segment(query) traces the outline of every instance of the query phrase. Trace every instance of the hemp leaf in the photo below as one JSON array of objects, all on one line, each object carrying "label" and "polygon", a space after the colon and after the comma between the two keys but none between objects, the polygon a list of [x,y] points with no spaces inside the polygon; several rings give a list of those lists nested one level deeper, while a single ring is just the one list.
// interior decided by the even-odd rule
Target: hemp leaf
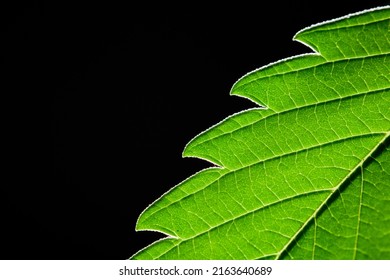
[{"label": "hemp leaf", "polygon": [[389,150],[390,118],[390,5],[353,14],[306,28],[297,33],[294,38],[312,48],[315,52],[285,59],[250,72],[234,84],[231,94],[248,98],[259,106],[233,115],[195,137],[185,148],[183,156],[205,159],[218,166],[203,170],[174,187],[145,210],[139,218],[135,229],[159,231],[169,235],[135,254],[131,259],[390,259],[390,154]]}]

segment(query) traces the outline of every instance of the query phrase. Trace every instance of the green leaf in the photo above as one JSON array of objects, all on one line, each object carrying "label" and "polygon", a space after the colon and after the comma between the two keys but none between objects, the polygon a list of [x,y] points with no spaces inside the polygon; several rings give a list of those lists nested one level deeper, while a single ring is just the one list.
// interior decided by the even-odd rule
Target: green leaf
[{"label": "green leaf", "polygon": [[309,27],[299,32],[294,39],[310,46],[315,52],[282,60],[249,73],[234,84],[231,94],[248,98],[260,106],[231,116],[197,136],[185,148],[183,155],[207,160],[218,166],[200,171],[172,189],[146,209],[139,218],[135,229],[159,231],[169,236],[134,254],[133,259],[390,259],[390,154],[389,150],[390,110],[390,5],[362,12]]}]

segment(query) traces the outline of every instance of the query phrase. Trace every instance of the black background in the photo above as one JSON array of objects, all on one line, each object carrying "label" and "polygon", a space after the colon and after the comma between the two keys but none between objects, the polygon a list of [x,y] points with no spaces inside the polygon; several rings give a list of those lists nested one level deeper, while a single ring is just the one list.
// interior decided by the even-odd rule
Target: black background
[{"label": "black background", "polygon": [[173,5],[148,3],[130,5],[131,1],[94,3],[64,1],[32,2],[25,4],[15,3],[1,8],[1,45],[3,113],[3,154],[4,172],[1,201],[6,210],[1,211],[0,259],[125,259],[163,235],[155,232],[135,232],[135,223],[142,210],[169,189],[189,176],[210,164],[198,159],[182,159],[181,154],[187,142],[199,133],[233,113],[255,106],[249,100],[229,96],[229,91],[234,82],[246,73],[274,61],[310,51],[307,47],[291,40],[296,32],[309,25],[366,9],[386,4],[390,1],[337,1],[334,5],[326,1],[321,5],[315,1],[259,2],[252,6],[239,2],[218,7],[202,6],[194,2]]}]

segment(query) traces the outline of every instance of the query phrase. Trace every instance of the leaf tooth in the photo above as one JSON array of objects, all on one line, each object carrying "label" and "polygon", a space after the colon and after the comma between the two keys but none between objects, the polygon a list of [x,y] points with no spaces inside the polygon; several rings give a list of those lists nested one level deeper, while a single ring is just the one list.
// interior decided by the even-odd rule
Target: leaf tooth
[{"label": "leaf tooth", "polygon": [[389,31],[390,13],[390,6],[385,6],[367,10],[332,20],[310,26],[301,30],[294,36],[293,40],[298,41],[311,48],[314,52],[319,53],[329,61],[334,60],[361,57],[378,54],[388,53],[390,50],[390,43],[386,38]]}]

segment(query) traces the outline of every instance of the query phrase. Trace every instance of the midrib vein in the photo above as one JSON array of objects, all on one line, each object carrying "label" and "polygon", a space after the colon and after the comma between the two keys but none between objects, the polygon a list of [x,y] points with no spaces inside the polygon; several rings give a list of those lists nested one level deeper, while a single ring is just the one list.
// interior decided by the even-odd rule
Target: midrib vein
[{"label": "midrib vein", "polygon": [[326,205],[331,197],[337,192],[340,188],[357,170],[358,169],[363,167],[363,165],[373,154],[386,140],[389,137],[390,133],[390,132],[386,133],[382,140],[371,150],[371,152],[366,155],[349,173],[333,190],[319,207],[313,213],[306,221],[302,226],[291,238],[282,249],[278,254],[276,259],[279,259],[283,254],[289,247],[291,244],[308,225],[317,215]]},{"label": "midrib vein", "polygon": [[[296,232],[279,252],[274,255],[276,255],[275,259],[279,259],[290,246],[294,240],[298,237],[301,232],[306,229],[306,228],[312,220],[316,218],[318,213],[326,206],[329,200],[340,188],[358,169],[363,167],[363,165],[372,155],[385,141],[389,136],[390,132],[387,132],[381,141],[379,141],[377,145],[360,161],[337,186],[332,189],[319,190],[317,191],[304,193],[299,195],[304,195],[310,193],[314,193],[324,191],[330,191],[329,195],[326,198],[307,220],[305,222],[297,232]],[[261,207],[252,211],[248,212],[229,220],[210,228],[206,231],[200,233],[189,238],[185,239],[174,237],[172,237],[181,241],[168,250],[155,258],[157,259],[164,255],[168,253],[176,247],[178,247],[182,242],[186,241],[193,240],[197,237],[209,232],[216,228],[235,220],[257,211],[270,207],[274,205],[294,198],[298,196],[292,196]],[[262,256],[258,256],[256,259],[264,257]],[[314,259],[314,253],[313,256]]]},{"label": "midrib vein", "polygon": [[251,214],[265,209],[284,202],[294,199],[294,198],[310,194],[324,192],[328,192],[332,190],[330,189],[324,189],[320,190],[317,190],[298,194],[293,196],[287,197],[277,201],[275,201],[271,203],[263,205],[260,207],[256,208],[230,219],[211,227],[208,229],[188,238],[180,238],[175,236],[171,236],[171,238],[181,241],[178,243],[173,247],[168,250],[164,253],[159,256],[158,258],[167,253],[173,249],[178,246],[183,242],[193,240],[198,237],[204,234],[208,233],[217,228],[234,221],[244,217]]},{"label": "midrib vein", "polygon": [[331,141],[323,143],[319,143],[316,145],[290,152],[285,154],[272,157],[254,163],[234,170],[228,170],[228,172],[222,174],[203,188],[191,193],[189,193],[179,199],[175,200],[170,203],[151,213],[145,219],[145,221],[152,216],[174,204],[179,202],[187,198],[203,191],[208,187],[219,180],[226,176],[230,174],[258,164],[266,163],[266,162],[278,159],[296,154],[309,151],[318,148],[337,143],[350,140],[356,138],[361,138],[361,137],[377,135],[384,134],[379,132],[377,133],[370,133],[360,134],[342,138],[336,141]]}]

